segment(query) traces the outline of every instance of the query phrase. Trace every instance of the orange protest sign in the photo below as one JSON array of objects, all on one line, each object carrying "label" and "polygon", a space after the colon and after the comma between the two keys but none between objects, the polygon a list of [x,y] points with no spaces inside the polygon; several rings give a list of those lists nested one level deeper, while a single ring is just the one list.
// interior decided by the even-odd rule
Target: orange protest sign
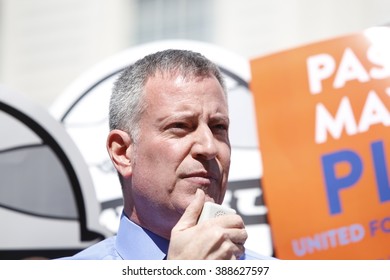
[{"label": "orange protest sign", "polygon": [[264,199],[269,210],[269,217],[276,256],[282,259],[390,259],[390,131],[390,29],[386,27],[374,27],[359,33],[324,41],[251,60],[252,81],[251,86],[255,103],[260,149],[262,154]]}]

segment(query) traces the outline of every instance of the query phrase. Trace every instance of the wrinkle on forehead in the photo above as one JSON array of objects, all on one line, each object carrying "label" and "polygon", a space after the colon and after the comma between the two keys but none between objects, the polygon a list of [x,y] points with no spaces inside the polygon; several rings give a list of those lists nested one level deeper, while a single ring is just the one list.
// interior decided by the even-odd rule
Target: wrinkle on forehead
[{"label": "wrinkle on forehead", "polygon": [[[146,93],[146,97],[149,101],[148,107],[161,106],[169,104],[171,108],[179,107],[174,105],[186,105],[185,107],[191,108],[193,109],[196,104],[201,107],[213,101],[215,96],[221,94],[220,99],[218,102],[222,107],[218,106],[218,111],[228,113],[228,103],[226,94],[216,78],[213,76],[191,76],[186,77],[182,75],[173,75],[169,73],[162,74],[162,73],[150,78],[145,86]],[[198,101],[185,104],[185,102],[191,99]],[[203,83],[204,80],[207,83]]]}]

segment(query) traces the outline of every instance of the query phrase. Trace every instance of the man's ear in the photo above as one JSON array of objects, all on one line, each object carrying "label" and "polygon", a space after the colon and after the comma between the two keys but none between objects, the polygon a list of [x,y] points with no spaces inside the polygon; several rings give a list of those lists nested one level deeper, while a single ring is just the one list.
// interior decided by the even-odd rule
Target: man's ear
[{"label": "man's ear", "polygon": [[108,136],[106,144],[107,150],[116,170],[125,178],[131,176],[132,172],[131,155],[132,157],[132,146],[133,142],[129,134],[121,130],[116,129],[111,131]]}]

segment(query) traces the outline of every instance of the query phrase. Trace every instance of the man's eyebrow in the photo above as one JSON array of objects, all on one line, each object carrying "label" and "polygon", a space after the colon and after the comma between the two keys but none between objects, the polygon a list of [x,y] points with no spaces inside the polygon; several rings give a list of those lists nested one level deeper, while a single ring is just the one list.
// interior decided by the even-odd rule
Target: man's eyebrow
[{"label": "man's eyebrow", "polygon": [[[198,114],[191,112],[173,112],[170,114],[168,114],[157,119],[158,122],[172,121],[177,120],[191,119],[198,118]],[[212,122],[216,122],[221,121],[228,123],[230,123],[230,119],[229,116],[221,113],[216,113],[218,114],[211,115],[209,120]]]},{"label": "man's eyebrow", "polygon": [[224,121],[228,123],[230,122],[230,120],[229,116],[221,114],[219,114],[212,116],[211,119],[212,120],[214,121],[215,119],[216,121],[220,120]]},{"label": "man's eyebrow", "polygon": [[172,121],[179,120],[187,119],[191,119],[196,117],[196,114],[195,114],[191,112],[173,112],[173,113],[165,115],[157,119],[157,122],[161,123],[162,122]]}]

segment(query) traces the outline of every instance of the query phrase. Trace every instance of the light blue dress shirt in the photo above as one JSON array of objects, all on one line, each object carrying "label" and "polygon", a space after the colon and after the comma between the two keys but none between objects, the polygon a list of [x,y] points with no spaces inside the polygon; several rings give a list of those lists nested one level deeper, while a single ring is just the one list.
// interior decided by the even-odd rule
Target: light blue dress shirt
[{"label": "light blue dress shirt", "polygon": [[[81,260],[158,260],[162,260],[166,257],[169,245],[169,241],[139,226],[131,221],[123,214],[122,214],[119,227],[117,234],[89,247],[73,256],[62,259]],[[247,249],[245,253],[241,258],[243,260],[268,260],[273,258],[267,256],[263,256]]]}]

